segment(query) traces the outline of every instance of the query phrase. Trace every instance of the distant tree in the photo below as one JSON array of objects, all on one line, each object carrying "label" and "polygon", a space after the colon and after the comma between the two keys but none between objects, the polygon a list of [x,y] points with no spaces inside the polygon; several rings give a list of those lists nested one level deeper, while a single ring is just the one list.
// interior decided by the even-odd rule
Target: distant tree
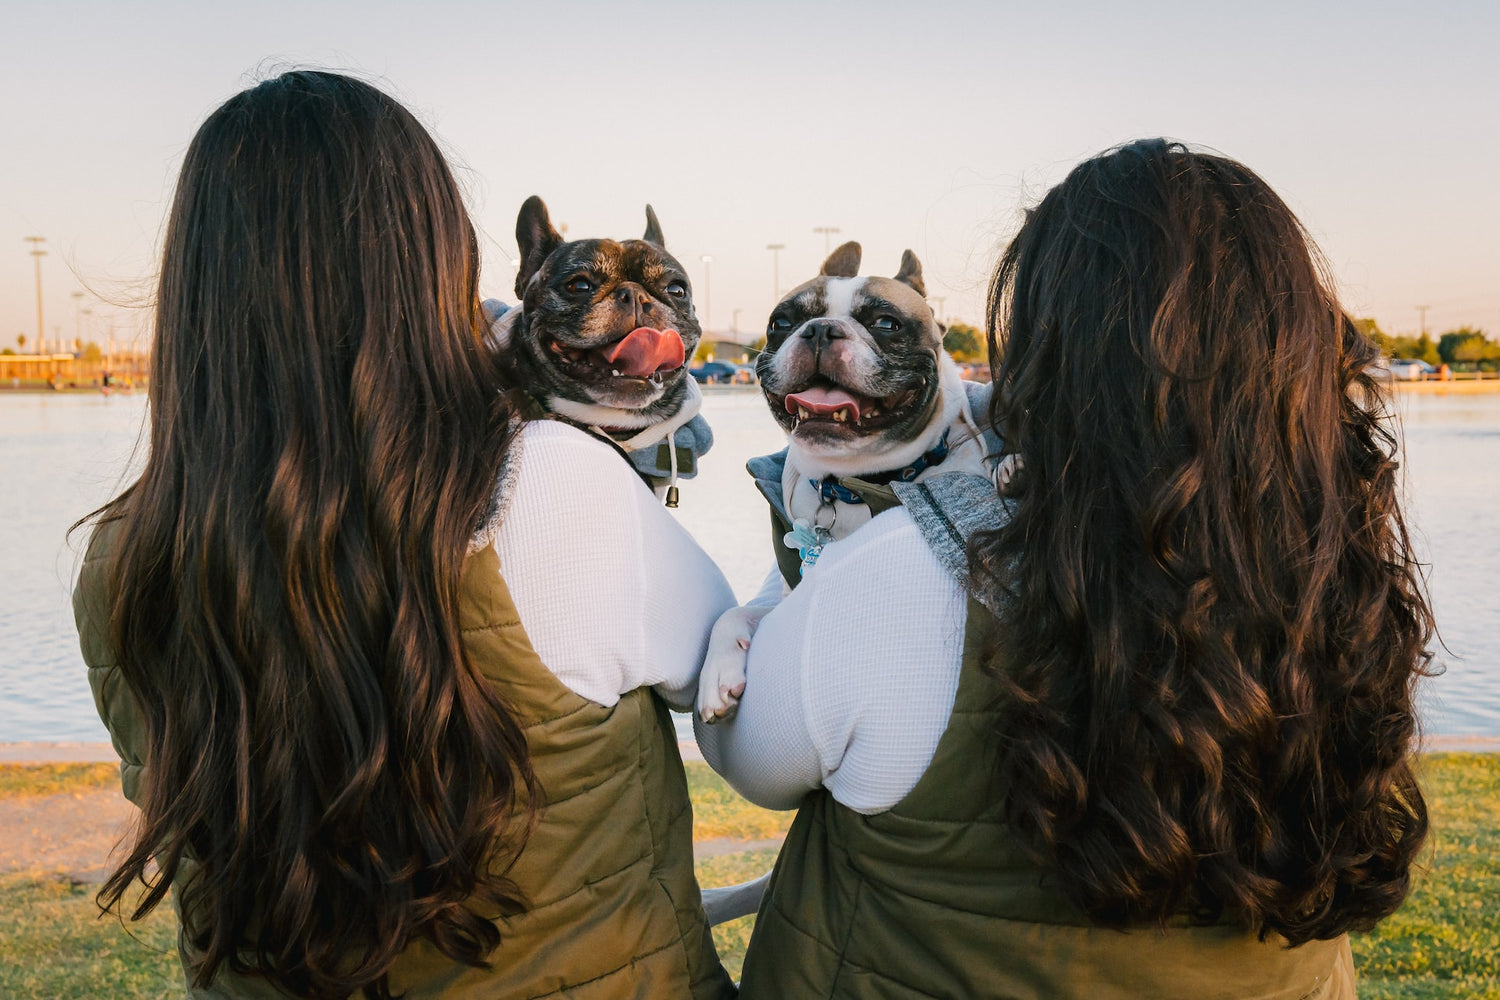
[{"label": "distant tree", "polygon": [[977,328],[967,324],[955,322],[950,324],[943,338],[944,349],[958,362],[981,362],[987,359],[986,342],[983,332]]},{"label": "distant tree", "polygon": [[1444,361],[1438,346],[1433,341],[1429,335],[1423,332],[1414,342],[1411,356],[1435,366],[1440,364]]},{"label": "distant tree", "polygon": [[1353,322],[1356,328],[1371,340],[1388,356],[1395,356],[1395,338],[1382,331],[1377,322],[1372,316],[1362,318],[1355,318]]},{"label": "distant tree", "polygon": [[711,359],[713,352],[713,342],[703,338],[696,347],[691,363],[697,364],[701,364]]},{"label": "distant tree", "polygon": [[12,348],[7,347],[0,350],[0,356],[14,356],[16,352]]},{"label": "distant tree", "polygon": [[96,342],[90,341],[83,345],[79,356],[84,361],[90,363],[99,363],[103,358],[103,354],[102,350]]},{"label": "distant tree", "polygon": [[1434,365],[1440,364],[1442,360],[1436,345],[1429,336],[1424,333],[1418,337],[1413,337],[1387,333],[1381,329],[1374,318],[1366,317],[1352,320],[1355,326],[1375,343],[1387,357],[1394,358],[1420,359]]},{"label": "distant tree", "polygon": [[767,338],[763,335],[752,340],[748,345],[752,352],[757,354],[765,350],[767,342]]},{"label": "distant tree", "polygon": [[1450,364],[1476,365],[1481,362],[1496,360],[1500,360],[1500,344],[1489,340],[1482,331],[1476,328],[1466,326],[1442,334],[1437,346],[1437,350],[1442,360]]},{"label": "distant tree", "polygon": [[25,334],[19,334],[16,339],[19,348],[24,350],[27,339]]}]

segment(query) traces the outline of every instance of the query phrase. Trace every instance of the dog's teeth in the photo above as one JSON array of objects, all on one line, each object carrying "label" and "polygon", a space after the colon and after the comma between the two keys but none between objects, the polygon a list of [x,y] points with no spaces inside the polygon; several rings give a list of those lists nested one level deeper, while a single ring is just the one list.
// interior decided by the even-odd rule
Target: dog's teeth
[{"label": "dog's teeth", "polygon": [[799,421],[808,419],[810,414],[807,408],[799,406],[797,414]]},{"label": "dog's teeth", "polygon": [[833,415],[833,420],[836,422],[845,423],[848,419],[848,412],[845,410],[836,410]]},{"label": "dog's teeth", "polygon": [[618,370],[613,370],[612,368],[611,374],[615,377],[621,376],[621,372]]}]

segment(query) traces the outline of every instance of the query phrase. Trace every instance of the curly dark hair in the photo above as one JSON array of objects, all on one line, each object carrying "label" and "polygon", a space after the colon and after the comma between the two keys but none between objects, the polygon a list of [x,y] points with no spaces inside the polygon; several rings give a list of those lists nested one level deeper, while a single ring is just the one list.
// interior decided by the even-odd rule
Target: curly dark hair
[{"label": "curly dark hair", "polygon": [[141,821],[127,856],[98,894],[101,907],[122,908],[134,881],[146,886],[130,915],[143,917],[174,887],[180,903],[185,964],[194,985],[207,987],[221,968],[259,975],[295,997],[389,996],[388,969],[410,942],[424,940],[459,962],[481,966],[501,936],[492,918],[523,906],[504,862],[525,840],[537,795],[523,729],[464,651],[458,601],[467,548],[490,506],[513,420],[481,333],[477,241],[455,181],[434,141],[406,109],[372,86],[337,74],[307,71],[281,75],[231,98],[205,121],[187,150],[167,227],[153,341],[148,462],[136,483],[96,515],[116,536],[109,574],[111,643],[148,728]]},{"label": "curly dark hair", "polygon": [[997,267],[989,292],[988,327],[996,388],[992,416],[1024,468],[1014,485],[1014,519],[971,543],[973,581],[1003,608],[986,663],[1003,687],[999,753],[1009,823],[1089,919],[1107,927],[1159,923],[1183,913],[1201,921],[1229,920],[1295,944],[1370,927],[1397,908],[1409,891],[1409,869],[1427,831],[1426,807],[1410,767],[1417,737],[1414,686],[1429,669],[1434,623],[1397,497],[1397,441],[1383,390],[1366,371],[1377,353],[1338,304],[1315,249],[1293,213],[1262,179],[1240,164],[1158,139],[1123,146],[1079,165],[1033,209]]}]

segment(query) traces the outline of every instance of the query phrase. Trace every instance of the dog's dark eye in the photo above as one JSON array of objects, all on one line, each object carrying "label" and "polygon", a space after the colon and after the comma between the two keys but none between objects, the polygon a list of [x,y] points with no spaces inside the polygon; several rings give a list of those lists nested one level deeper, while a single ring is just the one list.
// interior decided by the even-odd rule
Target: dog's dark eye
[{"label": "dog's dark eye", "polygon": [[566,282],[565,287],[568,291],[577,294],[581,294],[592,293],[597,287],[594,282],[584,275],[575,275]]},{"label": "dog's dark eye", "polygon": [[870,329],[883,332],[893,332],[899,329],[900,325],[899,321],[892,317],[883,315],[879,317],[872,323]]},{"label": "dog's dark eye", "polygon": [[685,298],[688,293],[685,283],[680,281],[673,281],[667,285],[666,289],[669,294],[676,298]]},{"label": "dog's dark eye", "polygon": [[783,316],[777,316],[771,318],[768,328],[768,332],[773,332],[782,333],[789,332],[792,328],[792,324],[791,320]]}]

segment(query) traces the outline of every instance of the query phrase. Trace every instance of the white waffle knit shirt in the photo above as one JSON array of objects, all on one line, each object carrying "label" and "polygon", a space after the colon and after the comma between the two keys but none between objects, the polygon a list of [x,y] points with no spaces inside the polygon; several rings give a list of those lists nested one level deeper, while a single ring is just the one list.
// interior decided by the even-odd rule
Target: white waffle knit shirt
[{"label": "white waffle knit shirt", "polygon": [[553,420],[526,422],[521,431],[519,468],[493,543],[523,626],[541,660],[571,691],[606,707],[637,687],[652,685],[674,708],[690,711],[710,629],[719,615],[736,602],[724,575],[615,450],[582,430]]},{"label": "white waffle knit shirt", "polygon": [[695,731],[706,761],[746,798],[769,809],[793,809],[808,791],[825,786],[836,801],[861,814],[890,810],[910,792],[930,764],[951,715],[962,659],[968,600],[962,588],[934,556],[907,512],[900,507],[884,512],[841,541],[830,543],[802,580],[759,624],[749,651],[745,691],[734,719],[708,727],[695,714]]}]

